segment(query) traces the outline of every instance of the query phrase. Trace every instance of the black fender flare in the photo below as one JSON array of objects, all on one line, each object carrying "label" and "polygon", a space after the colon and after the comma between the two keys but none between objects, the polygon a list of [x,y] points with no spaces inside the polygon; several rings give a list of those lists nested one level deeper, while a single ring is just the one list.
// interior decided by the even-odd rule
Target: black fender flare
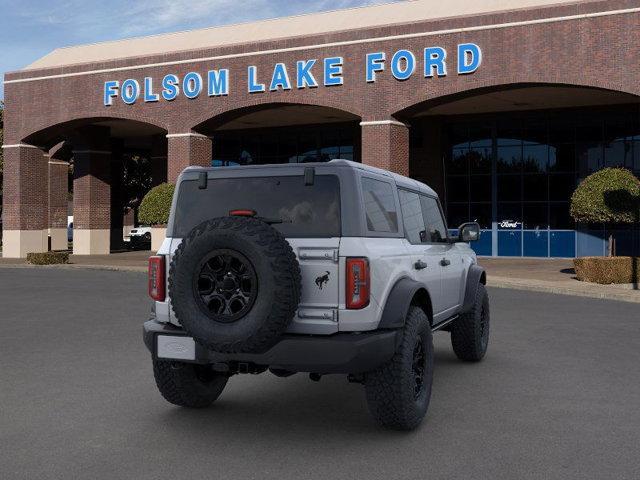
[{"label": "black fender flare", "polygon": [[412,300],[415,294],[421,289],[427,290],[423,285],[409,278],[405,277],[397,281],[390,291],[386,301],[378,328],[383,329],[394,329],[403,327]]},{"label": "black fender flare", "polygon": [[465,293],[463,305],[461,311],[462,313],[469,312],[473,307],[476,296],[477,289],[479,284],[486,284],[486,273],[484,269],[476,264],[470,267],[467,275]]}]

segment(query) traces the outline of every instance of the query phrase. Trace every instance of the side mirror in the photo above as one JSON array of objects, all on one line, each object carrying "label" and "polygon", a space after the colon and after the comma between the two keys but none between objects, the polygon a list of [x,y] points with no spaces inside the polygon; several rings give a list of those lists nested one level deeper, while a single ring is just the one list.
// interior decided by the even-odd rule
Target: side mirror
[{"label": "side mirror", "polygon": [[468,222],[470,223],[465,223],[459,226],[459,231],[458,242],[471,242],[479,240],[480,236],[480,225],[476,222]]}]

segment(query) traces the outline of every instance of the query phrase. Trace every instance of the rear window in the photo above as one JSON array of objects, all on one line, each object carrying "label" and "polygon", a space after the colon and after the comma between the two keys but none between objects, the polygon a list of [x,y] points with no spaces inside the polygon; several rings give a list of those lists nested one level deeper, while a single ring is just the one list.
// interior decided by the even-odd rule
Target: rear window
[{"label": "rear window", "polygon": [[398,231],[398,226],[395,200],[392,187],[389,183],[369,178],[362,177],[362,185],[367,227],[370,232],[395,233]]},{"label": "rear window", "polygon": [[207,189],[199,189],[197,180],[183,181],[180,185],[174,220],[173,236],[178,238],[186,236],[193,227],[207,220],[228,215],[231,210],[249,209],[257,212],[257,216],[269,219],[279,219],[283,222],[271,225],[287,237],[331,237],[340,236],[340,200],[339,181],[336,175],[316,175],[313,185],[305,186],[303,176],[262,177],[218,179],[209,179]]}]

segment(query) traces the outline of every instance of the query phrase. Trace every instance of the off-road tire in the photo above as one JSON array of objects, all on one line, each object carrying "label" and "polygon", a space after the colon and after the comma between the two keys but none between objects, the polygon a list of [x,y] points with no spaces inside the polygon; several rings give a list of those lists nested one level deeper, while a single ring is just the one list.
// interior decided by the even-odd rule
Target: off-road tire
[{"label": "off-road tire", "polygon": [[210,406],[221,394],[228,380],[228,376],[215,372],[205,365],[199,365],[181,362],[160,361],[156,360],[153,364],[154,375],[157,386],[161,394],[168,402],[178,406],[190,408],[204,408]]},{"label": "off-road tire", "polygon": [[[276,343],[291,321],[300,302],[301,280],[300,266],[291,247],[282,234],[266,223],[258,219],[237,216],[216,218],[202,223],[194,228],[175,251],[170,267],[169,278],[169,293],[174,311],[184,330],[200,344],[213,351],[229,353],[245,352],[262,353]],[[194,283],[194,276],[202,261],[214,250],[226,250],[238,253],[250,264],[254,271],[257,285],[257,292],[249,310],[240,318],[227,322],[217,321],[204,312],[198,301],[198,293]]]},{"label": "off-road tire", "polygon": [[451,324],[451,341],[453,349],[457,357],[462,360],[474,362],[480,361],[485,355],[488,347],[490,320],[489,298],[486,288],[483,284],[478,284],[472,309],[464,313]]},{"label": "off-road tire", "polygon": [[[426,414],[430,400],[433,374],[433,346],[431,329],[427,316],[421,308],[413,306],[409,310],[405,323],[402,341],[398,349],[390,361],[377,369],[365,375],[365,388],[368,407],[375,420],[382,426],[397,430],[412,430],[420,424]],[[414,351],[420,341],[424,352],[422,388],[416,397],[415,384],[413,365]]]}]

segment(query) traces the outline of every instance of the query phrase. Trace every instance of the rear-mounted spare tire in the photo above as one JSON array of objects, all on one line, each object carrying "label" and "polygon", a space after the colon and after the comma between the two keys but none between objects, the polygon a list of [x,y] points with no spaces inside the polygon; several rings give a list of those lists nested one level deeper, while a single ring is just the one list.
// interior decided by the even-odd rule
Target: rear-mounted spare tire
[{"label": "rear-mounted spare tire", "polygon": [[300,301],[301,281],[299,264],[291,247],[282,234],[260,219],[246,217],[222,217],[207,221],[195,227],[183,241],[174,254],[169,273],[169,294],[173,309],[184,330],[194,337],[195,341],[213,351],[233,353],[265,351],[275,343],[291,321]]}]

